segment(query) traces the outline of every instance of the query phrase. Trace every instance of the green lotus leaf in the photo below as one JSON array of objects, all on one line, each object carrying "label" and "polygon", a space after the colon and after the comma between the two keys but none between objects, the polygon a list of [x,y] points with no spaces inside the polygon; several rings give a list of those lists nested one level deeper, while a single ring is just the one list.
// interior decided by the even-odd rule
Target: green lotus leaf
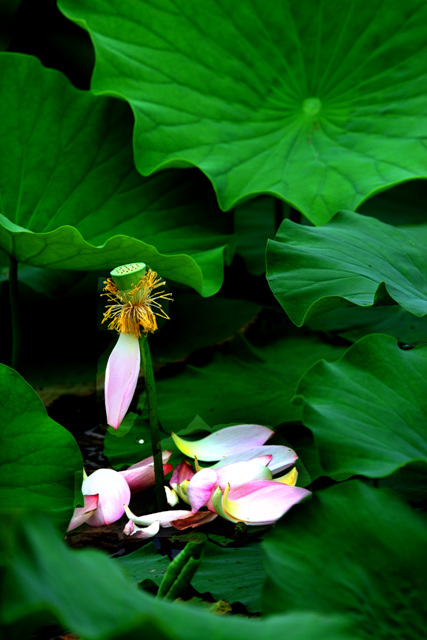
[{"label": "green lotus leaf", "polygon": [[332,221],[325,226],[317,228],[296,224],[287,220],[283,222],[275,239],[268,242],[267,253],[267,277],[271,290],[293,322],[300,327],[311,315],[354,304],[365,308],[378,303],[389,304],[394,300],[404,309],[419,317],[427,315],[427,262],[424,257],[424,246],[408,233],[372,218],[368,218],[352,212],[344,212],[336,215]]},{"label": "green lotus leaf", "polygon": [[326,344],[313,335],[303,335],[292,331],[288,336],[277,340],[272,340],[261,347],[254,347],[244,338],[239,336],[232,341],[228,353],[216,353],[210,363],[204,366],[187,365],[180,374],[172,377],[159,379],[156,384],[158,400],[159,416],[162,425],[166,430],[180,433],[182,427],[190,423],[196,414],[209,424],[254,423],[274,426],[284,422],[298,420],[301,416],[301,408],[291,403],[299,377],[319,358],[336,359],[343,353],[343,347]]},{"label": "green lotus leaf", "polygon": [[375,478],[384,477],[411,463],[422,463],[427,477],[427,436],[425,428],[427,417],[427,396],[425,389],[427,374],[427,347],[405,350],[398,348],[395,338],[378,334],[365,337],[349,349],[341,359],[333,363],[324,361],[318,362],[302,377],[296,392],[304,401],[302,421],[314,435],[320,454],[322,465],[328,475],[337,480],[357,474]]},{"label": "green lotus leaf", "polygon": [[0,186],[0,247],[20,262],[37,267],[84,270],[106,270],[127,262],[144,261],[163,276],[191,286],[204,295],[212,295],[221,287],[224,265],[231,257],[229,230],[232,224],[227,215],[219,212],[213,192],[207,180],[195,172],[163,172],[150,178],[142,178],[134,168],[132,152],[132,120],[129,108],[124,102],[104,97],[100,98],[76,89],[58,71],[44,69],[36,58],[3,52],[0,57],[0,136],[1,144],[0,167],[2,178]]},{"label": "green lotus leaf", "polygon": [[285,628],[294,640],[358,640],[354,624],[343,616],[325,615],[308,612],[275,616],[265,620],[248,619],[241,617],[215,616],[199,608],[181,603],[165,602],[139,590],[128,579],[115,560],[98,551],[69,549],[46,522],[36,517],[16,522],[11,534],[11,525],[2,527],[1,548],[9,547],[4,559],[5,568],[2,577],[3,592],[0,608],[0,618],[5,637],[23,640],[33,637],[33,632],[47,622],[57,621],[65,628],[88,640],[121,640],[140,637],[163,640],[217,640],[221,638],[233,638],[237,640],[276,640]]},{"label": "green lotus leaf", "polygon": [[374,333],[381,333],[395,337],[403,347],[413,346],[425,342],[427,333],[427,317],[418,318],[395,304],[388,306],[364,307],[354,306],[328,310],[323,313],[317,313],[306,323],[311,330],[329,333],[335,333],[349,341],[355,342],[365,336]]},{"label": "green lotus leaf", "polygon": [[60,8],[67,16],[89,31],[95,48],[96,62],[92,83],[93,92],[122,96],[129,101],[135,115],[135,161],[143,176],[166,167],[198,166],[214,184],[221,207],[226,209],[251,196],[265,193],[283,198],[317,224],[325,222],[341,208],[354,210],[365,198],[396,183],[427,176],[427,118],[427,55],[424,26],[427,20],[427,6],[423,0],[398,3],[393,0],[354,1],[349,5],[336,0],[317,0],[308,7],[304,2],[251,0],[229,4],[219,0],[167,0],[154,4],[146,0],[131,3],[115,0],[59,0]]},{"label": "green lotus leaf", "polygon": [[83,476],[83,460],[77,444],[72,435],[64,428],[49,417],[40,399],[32,388],[15,370],[0,364],[0,502],[3,509],[16,510],[29,509],[34,513],[43,510],[49,512],[59,526],[65,529],[71,517],[76,494],[75,487],[79,492]]},{"label": "green lotus leaf", "polygon": [[409,640],[419,640],[425,633],[427,590],[427,558],[425,551],[427,540],[427,528],[425,520],[391,492],[375,489],[355,481],[331,487],[314,495],[312,500],[293,508],[271,532],[262,545],[266,554],[265,567],[268,576],[264,592],[264,614],[304,610],[309,602],[312,611],[327,613],[345,613],[355,621],[361,638],[383,640],[402,638]]}]

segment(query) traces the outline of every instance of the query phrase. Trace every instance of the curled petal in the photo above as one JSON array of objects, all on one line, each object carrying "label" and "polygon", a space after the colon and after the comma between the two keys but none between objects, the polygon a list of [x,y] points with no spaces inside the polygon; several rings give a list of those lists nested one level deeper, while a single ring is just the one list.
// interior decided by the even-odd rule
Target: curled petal
[{"label": "curled petal", "polygon": [[172,521],[191,516],[193,511],[185,510],[171,510],[150,514],[143,516],[137,516],[126,506],[125,511],[127,516],[135,525],[148,526],[154,522],[159,521],[161,527],[166,528],[172,526]]},{"label": "curled petal", "polygon": [[197,511],[209,501],[212,491],[217,485],[217,474],[213,469],[205,468],[195,474],[188,484],[186,491],[188,500],[192,508],[193,513]]},{"label": "curled petal", "polygon": [[125,511],[124,505],[128,505],[130,501],[130,489],[125,479],[120,473],[110,469],[99,469],[84,480],[82,487],[82,491],[84,495],[92,495],[99,494],[97,510],[87,519],[87,524],[94,526],[100,526],[110,524],[121,518]]},{"label": "curled petal", "polygon": [[166,500],[169,505],[169,506],[174,507],[179,502],[179,498],[177,492],[173,489],[172,489],[167,486],[165,486]]},{"label": "curled petal", "polygon": [[310,495],[309,491],[302,488],[289,486],[285,484],[269,481],[256,481],[231,489],[229,485],[219,496],[219,489],[216,493],[213,500],[215,509],[221,515],[232,521],[244,522],[249,525],[267,525],[275,522],[294,505]]},{"label": "curled petal", "polygon": [[293,469],[284,475],[279,478],[275,478],[274,481],[289,485],[290,486],[295,486],[298,478],[298,472],[295,466]]},{"label": "curled petal", "polygon": [[73,515],[67,530],[68,532],[75,529],[88,520],[97,508],[98,504],[98,494],[94,495],[84,495],[84,506],[75,508]]},{"label": "curled petal", "polygon": [[233,487],[257,480],[272,480],[272,473],[270,469],[264,465],[251,460],[246,462],[238,462],[220,467],[216,469],[217,481],[217,486],[220,486],[224,488],[229,484]]},{"label": "curled petal", "polygon": [[188,528],[194,528],[201,525],[211,521],[217,517],[217,513],[213,513],[209,511],[200,511],[193,513],[187,517],[176,520],[171,523],[173,527],[180,530],[184,530]]},{"label": "curled petal", "polygon": [[171,487],[175,484],[180,484],[186,480],[190,480],[194,476],[195,472],[191,464],[184,460],[179,464],[175,467],[170,481]]},{"label": "curled petal", "polygon": [[210,468],[218,469],[223,466],[238,462],[249,461],[261,456],[270,455],[272,456],[271,461],[268,465],[268,467],[273,474],[277,473],[294,464],[298,457],[292,449],[281,445],[264,445],[232,454],[221,460]]},{"label": "curled petal", "polygon": [[190,504],[187,494],[187,488],[190,481],[191,480],[184,480],[182,483],[178,484],[174,484],[172,487],[180,498],[185,502],[188,504]]},{"label": "curled petal", "polygon": [[264,444],[275,432],[265,426],[247,424],[249,425],[239,425],[225,428],[213,433],[208,436],[197,441],[191,441],[185,440],[173,433],[171,435],[178,449],[191,458],[197,457],[199,460],[210,461],[220,460],[226,456]]},{"label": "curled petal", "polygon": [[[134,465],[123,471],[119,472],[126,480],[132,493],[136,493],[144,490],[149,487],[154,486],[155,482],[154,464],[153,455]],[[169,464],[166,464],[172,453],[172,451],[162,451],[163,470],[165,475],[171,471],[173,467]]]},{"label": "curled petal", "polygon": [[130,520],[125,527],[123,533],[125,535],[140,539],[148,539],[154,537],[158,534],[160,527],[159,521],[156,521],[147,527],[142,528],[138,527]]},{"label": "curled petal", "polygon": [[187,490],[187,495],[193,511],[199,510],[202,506],[207,505],[209,510],[214,511],[211,498],[212,494],[218,486],[224,488],[229,484],[233,487],[257,480],[272,480],[272,472],[263,464],[259,464],[258,461],[266,463],[270,462],[270,456],[266,456],[247,462],[240,462],[224,466],[215,470],[211,468],[206,468],[196,473],[188,485]]},{"label": "curled petal", "polygon": [[138,378],[140,367],[140,351],[138,338],[130,334],[125,333],[121,333],[116,345],[110,355],[107,365],[105,377],[105,399],[107,418],[107,423],[115,429],[117,429],[124,417],[128,409],[134,394]]}]

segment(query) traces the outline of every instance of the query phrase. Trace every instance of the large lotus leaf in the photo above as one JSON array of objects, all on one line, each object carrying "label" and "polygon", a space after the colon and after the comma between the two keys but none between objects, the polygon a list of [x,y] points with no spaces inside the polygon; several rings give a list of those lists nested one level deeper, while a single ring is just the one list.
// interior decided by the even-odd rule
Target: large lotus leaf
[{"label": "large lotus leaf", "polygon": [[424,257],[424,246],[408,233],[372,218],[368,218],[352,212],[338,213],[331,222],[324,226],[317,228],[296,224],[287,220],[283,221],[275,240],[268,241],[267,256],[267,279],[274,294],[290,318],[297,326],[301,326],[308,317],[318,312],[355,304],[363,307],[367,307],[379,302],[391,303],[390,297],[406,310],[419,317],[427,315],[427,262]]},{"label": "large lotus leaf", "polygon": [[371,488],[359,482],[350,482],[335,486],[314,495],[312,500],[291,510],[282,523],[275,527],[263,545],[266,556],[266,569],[268,577],[264,593],[264,611],[269,614],[292,610],[304,610],[308,603],[313,611],[345,613],[354,619],[362,638],[381,640],[397,639],[418,640],[424,636],[427,611],[427,556],[425,552],[427,541],[427,522],[390,492]]},{"label": "large lotus leaf", "polygon": [[292,404],[291,400],[295,392],[298,379],[319,358],[336,359],[342,354],[344,348],[326,344],[314,336],[294,331],[288,336],[278,340],[273,340],[262,347],[253,348],[243,337],[238,337],[231,343],[228,354],[216,353],[210,363],[204,366],[187,365],[181,373],[173,377],[160,379],[156,382],[159,416],[162,425],[166,430],[179,432],[197,415],[210,424],[245,423],[256,423],[274,426],[284,422],[298,420],[301,416],[301,408]]},{"label": "large lotus leaf", "polygon": [[374,333],[381,333],[394,336],[404,348],[426,341],[427,332],[427,317],[418,318],[395,304],[388,306],[364,307],[353,306],[327,310],[323,313],[317,313],[307,321],[307,326],[314,331],[320,331],[328,333],[335,333],[351,342],[355,342],[366,335]]},{"label": "large lotus leaf", "polygon": [[423,462],[427,473],[427,435],[425,427],[427,419],[427,397],[426,390],[427,368],[427,347],[405,350],[399,349],[394,338],[383,335],[374,335],[364,338],[351,347],[341,359],[333,363],[322,361],[313,366],[304,376],[298,385],[297,394],[304,399],[302,422],[313,432],[319,450],[322,464],[327,474],[336,479],[342,479],[357,474],[373,477],[384,477],[412,462]]},{"label": "large lotus leaf", "polygon": [[[230,603],[241,602],[250,612],[259,612],[261,591],[265,575],[261,560],[261,552],[260,545],[256,542],[240,548],[225,548],[211,542],[205,542],[203,558],[191,582],[192,586],[201,594],[208,592],[217,600],[224,599]],[[153,544],[144,547],[130,554],[118,559],[119,565],[131,576],[133,581],[139,583],[148,578],[159,584],[169,564],[168,559],[158,553]]]},{"label": "large lotus leaf", "polygon": [[367,196],[399,182],[427,175],[427,151],[424,140],[427,133],[427,98],[424,90],[427,79],[427,52],[424,26],[427,20],[427,6],[423,0],[409,0],[403,4],[392,0],[355,0],[349,5],[338,0],[317,0],[309,5],[303,2],[263,0],[230,3],[219,0],[175,0],[128,2],[117,0],[59,0],[62,12],[89,31],[95,48],[96,62],[92,83],[93,92],[119,95],[129,100],[135,115],[135,161],[143,176],[165,167],[198,166],[213,182],[221,207],[227,209],[250,196],[266,193],[285,199],[316,224],[326,222],[339,208],[355,209]]},{"label": "large lotus leaf", "polygon": [[261,590],[265,577],[265,573],[261,558],[261,549],[258,542],[239,548],[224,548],[209,542],[205,546],[202,561],[191,583],[194,588],[201,593],[209,592],[217,600],[224,599],[231,603],[240,602],[251,612],[259,612],[261,608]]},{"label": "large lotus leaf", "polygon": [[77,443],[69,432],[49,417],[39,397],[26,381],[14,370],[4,365],[0,365],[0,501],[2,509],[48,510],[59,525],[66,528],[71,516],[74,502],[76,484],[81,486],[83,469],[83,461]]},{"label": "large lotus leaf", "polygon": [[1,548],[9,547],[5,559],[8,565],[4,573],[0,615],[6,638],[25,640],[32,635],[32,630],[55,618],[67,629],[88,640],[122,640],[139,637],[162,640],[217,640],[221,638],[234,638],[238,640],[277,640],[285,629],[294,640],[356,640],[358,635],[350,629],[355,627],[342,616],[327,616],[314,613],[302,613],[274,616],[265,620],[253,620],[215,616],[196,607],[157,599],[137,589],[126,577],[114,560],[99,552],[91,550],[77,551],[69,549],[54,533],[47,523],[36,517],[16,523],[13,540],[5,527]]},{"label": "large lotus leaf", "polygon": [[204,295],[212,295],[222,285],[224,260],[230,259],[228,227],[232,224],[218,209],[214,194],[208,182],[196,172],[163,172],[145,180],[134,168],[132,150],[132,120],[128,106],[122,102],[77,90],[57,71],[46,69],[33,57],[4,53],[0,58],[0,138],[1,142],[0,169],[2,177],[0,185],[0,247],[19,261],[33,266],[66,269],[110,269],[127,262],[144,261],[164,276],[191,286]]}]

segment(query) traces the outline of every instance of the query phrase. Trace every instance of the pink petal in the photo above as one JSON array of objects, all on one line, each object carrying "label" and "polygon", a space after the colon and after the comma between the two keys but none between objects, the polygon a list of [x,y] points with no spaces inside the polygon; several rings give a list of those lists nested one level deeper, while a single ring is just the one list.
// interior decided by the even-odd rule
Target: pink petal
[{"label": "pink petal", "polygon": [[138,338],[128,334],[121,333],[116,345],[110,355],[107,365],[105,377],[105,399],[107,418],[107,423],[117,429],[124,417],[128,409],[134,394],[138,378],[140,367],[140,351]]},{"label": "pink petal", "polygon": [[288,511],[294,505],[310,495],[309,491],[302,488],[290,486],[272,481],[256,481],[231,489],[227,487],[222,496],[222,509],[231,519],[244,522],[249,525],[263,525],[272,524]]},{"label": "pink petal", "polygon": [[218,515],[209,511],[199,511],[195,513],[191,513],[191,515],[185,518],[182,518],[171,522],[172,526],[177,529],[182,530],[189,528],[194,528],[201,525],[214,520]]},{"label": "pink petal", "polygon": [[264,446],[259,446],[227,456],[211,467],[216,470],[222,467],[233,463],[253,460],[255,458],[260,456],[271,455],[272,457],[271,461],[268,465],[268,467],[273,474],[279,472],[295,463],[298,457],[292,449],[281,445],[266,445]]},{"label": "pink petal", "polygon": [[138,527],[130,520],[125,527],[123,533],[128,536],[132,536],[133,538],[144,539],[148,539],[154,537],[158,534],[160,527],[159,521],[156,521],[147,527],[143,528]]},{"label": "pink petal", "polygon": [[99,526],[111,524],[120,518],[125,512],[124,505],[128,505],[130,501],[130,489],[125,479],[120,473],[110,469],[99,469],[84,480],[82,487],[82,491],[84,495],[91,495],[98,494],[98,506],[95,512],[87,519],[87,524],[94,526]]},{"label": "pink petal", "polygon": [[263,426],[250,424],[246,425],[239,425],[225,428],[213,433],[208,436],[197,441],[188,441],[172,433],[173,440],[180,451],[192,458],[196,457],[200,460],[211,461],[220,460],[226,456],[264,444],[274,433],[271,429]]},{"label": "pink petal", "polygon": [[[233,487],[242,485],[252,481],[261,480],[272,480],[272,472],[268,467],[253,461],[244,461],[222,466],[216,469],[217,481],[217,486],[225,487],[228,483]],[[268,456],[266,461],[269,461]]]},{"label": "pink petal", "polygon": [[191,464],[184,460],[179,464],[175,467],[170,481],[171,486],[174,484],[181,484],[185,480],[190,480],[194,476],[195,472]]},{"label": "pink petal", "polygon": [[172,526],[172,521],[188,517],[192,515],[192,511],[186,510],[171,510],[149,514],[142,516],[137,516],[126,506],[125,511],[127,516],[135,525],[149,526],[154,522],[159,521],[161,527],[166,528]]},{"label": "pink petal", "polygon": [[217,486],[217,474],[213,469],[205,468],[195,474],[188,484],[186,492],[188,500],[194,512],[198,510],[207,503],[215,486]]},{"label": "pink petal", "polygon": [[75,508],[72,518],[68,527],[67,531],[70,531],[76,528],[88,520],[88,519],[93,513],[97,509],[98,501],[98,495],[97,494],[93,495],[84,495],[84,506]]},{"label": "pink petal", "polygon": [[[155,483],[154,465],[153,456],[150,456],[144,460],[130,467],[126,470],[119,472],[126,480],[132,493],[136,493],[144,490],[154,485]],[[169,459],[172,453],[171,451],[162,451],[163,470],[165,475],[171,471],[173,467],[169,464],[165,464]]]}]

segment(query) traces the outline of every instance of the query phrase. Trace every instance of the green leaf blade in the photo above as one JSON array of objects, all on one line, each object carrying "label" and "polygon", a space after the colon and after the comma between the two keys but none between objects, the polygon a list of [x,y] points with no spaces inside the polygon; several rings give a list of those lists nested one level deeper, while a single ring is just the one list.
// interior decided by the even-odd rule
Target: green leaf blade
[{"label": "green leaf blade", "polygon": [[345,212],[336,215],[331,222],[323,227],[315,228],[295,224],[287,220],[282,223],[275,240],[268,242],[267,257],[267,279],[274,294],[293,322],[299,327],[312,315],[353,304],[363,307],[368,307],[380,302],[388,304],[391,297],[404,309],[419,317],[427,315],[427,264],[423,258],[423,246],[405,232],[372,218],[366,218],[355,213]]},{"label": "green leaf blade", "polygon": [[304,397],[303,422],[313,433],[320,452],[322,464],[327,474],[338,481],[356,474],[376,478],[387,476],[405,465],[419,461],[427,466],[427,440],[424,427],[427,413],[425,382],[427,371],[427,349],[423,347],[405,351],[398,348],[395,339],[379,334],[366,337],[351,347],[341,359],[334,363],[319,362],[306,373],[298,385],[297,394]]},{"label": "green leaf blade", "polygon": [[77,444],[71,434],[65,429],[49,418],[41,401],[33,390],[17,372],[4,365],[0,365],[0,415],[1,446],[0,451],[0,496],[3,509],[31,509],[35,512],[45,510],[51,513],[58,525],[66,528],[72,514],[72,509],[75,503],[75,488],[83,479],[83,460]]},{"label": "green leaf blade", "polygon": [[0,167],[3,177],[0,189],[0,247],[20,262],[39,267],[84,270],[109,270],[121,263],[144,261],[165,277],[192,287],[206,297],[215,294],[222,284],[224,264],[230,263],[235,244],[227,216],[219,212],[214,195],[206,180],[194,172],[165,172],[144,180],[134,168],[132,149],[132,120],[128,106],[122,102],[104,97],[96,98],[87,92],[77,90],[57,71],[43,68],[35,58],[16,54],[2,54],[0,58],[0,90],[4,98],[0,105],[0,136],[2,140]]},{"label": "green leaf blade", "polygon": [[426,612],[426,557],[423,550],[427,541],[427,527],[423,518],[390,492],[376,490],[359,482],[352,481],[331,487],[315,495],[312,500],[292,510],[271,533],[263,545],[266,556],[267,583],[264,592],[264,613],[269,614],[304,610],[308,602],[314,612],[345,613],[355,621],[361,638],[377,638],[381,640],[396,637],[403,637],[414,640],[423,634]]},{"label": "green leaf blade", "polygon": [[423,25],[427,19],[426,6],[421,0],[413,0],[398,6],[391,0],[364,3],[359,0],[344,8],[340,2],[318,2],[309,10],[288,1],[275,5],[255,0],[229,8],[218,0],[211,0],[202,6],[195,0],[182,0],[154,5],[148,2],[125,6],[117,0],[98,0],[96,7],[88,0],[61,0],[61,9],[69,18],[88,28],[97,54],[92,86],[94,92],[122,96],[130,103],[135,115],[135,156],[138,169],[144,176],[168,167],[197,166],[213,183],[222,209],[228,209],[248,198],[262,193],[280,197],[305,214],[315,224],[325,223],[340,209],[355,209],[368,197],[397,183],[426,175],[425,116],[427,109],[425,94],[427,52]]}]

